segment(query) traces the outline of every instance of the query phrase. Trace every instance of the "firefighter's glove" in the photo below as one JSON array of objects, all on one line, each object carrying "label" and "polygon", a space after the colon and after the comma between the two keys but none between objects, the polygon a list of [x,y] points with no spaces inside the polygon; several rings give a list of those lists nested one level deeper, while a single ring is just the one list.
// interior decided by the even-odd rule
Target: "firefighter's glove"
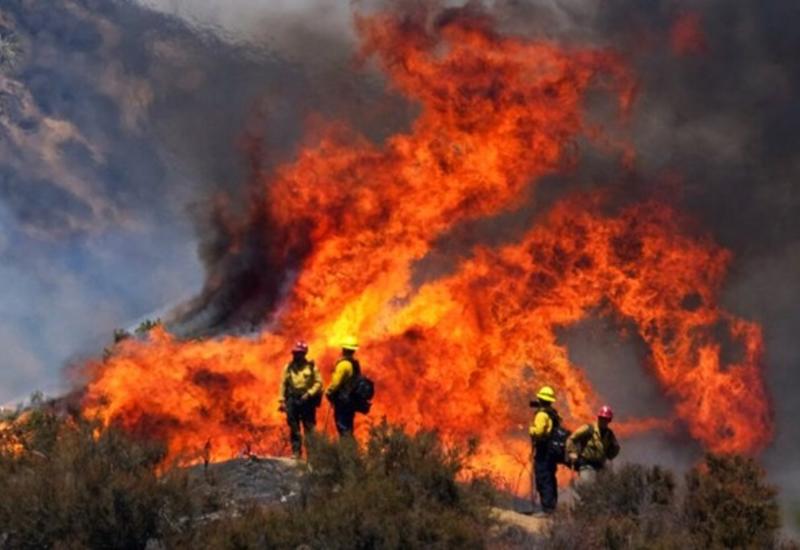
[{"label": "firefighter's glove", "polygon": [[570,464],[574,465],[577,463],[578,459],[578,454],[573,452],[574,453],[569,453],[568,458]]},{"label": "firefighter's glove", "polygon": [[280,402],[278,409],[279,412],[284,413],[286,412],[286,407],[284,402]]}]

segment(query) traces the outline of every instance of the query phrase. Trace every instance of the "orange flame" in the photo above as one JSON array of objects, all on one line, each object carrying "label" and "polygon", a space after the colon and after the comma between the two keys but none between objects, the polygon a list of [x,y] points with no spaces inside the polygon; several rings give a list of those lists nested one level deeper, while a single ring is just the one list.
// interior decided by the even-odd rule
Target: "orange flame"
[{"label": "orange flame", "polygon": [[[650,367],[692,436],[711,450],[758,452],[771,438],[771,419],[760,369],[762,346],[760,327],[721,310],[716,303],[731,255],[708,239],[683,232],[684,221],[669,207],[653,202],[630,207],[611,217],[603,195],[566,199],[516,243],[495,250],[480,246],[447,276],[415,288],[411,277],[414,264],[432,250],[435,241],[458,223],[514,209],[541,176],[569,167],[575,158],[575,141],[585,135],[605,146],[611,141],[584,119],[582,105],[588,91],[600,87],[615,96],[624,114],[633,99],[635,85],[624,64],[609,51],[563,49],[553,44],[497,36],[486,17],[455,10],[433,21],[380,15],[356,19],[365,58],[373,56],[399,91],[420,105],[420,114],[410,130],[376,146],[338,123],[316,129],[296,160],[261,181],[265,199],[254,208],[269,215],[281,246],[264,254],[283,256],[305,249],[299,271],[268,329],[255,336],[181,341],[158,328],[144,341],[122,341],[108,360],[94,365],[85,403],[86,413],[167,442],[171,458],[225,460],[244,450],[274,454],[286,451],[283,416],[275,410],[280,373],[293,338],[304,336],[328,376],[338,341],[349,332],[362,338],[362,361],[379,388],[373,414],[415,428],[436,428],[451,442],[478,435],[483,443],[480,464],[512,480],[527,462],[528,397],[543,382],[557,387],[563,411],[571,422],[589,419],[600,399],[578,366],[570,362],[567,349],[557,341],[556,330],[580,321],[598,307],[631,325],[650,349]],[[622,410],[620,434],[670,426],[674,419],[628,419]],[[723,361],[723,338],[741,347],[740,360]]]},{"label": "orange flame", "polygon": [[0,419],[0,456],[4,455],[8,456],[17,457],[21,456],[25,451],[26,448],[23,428],[28,416],[23,414],[19,417],[15,418]]}]

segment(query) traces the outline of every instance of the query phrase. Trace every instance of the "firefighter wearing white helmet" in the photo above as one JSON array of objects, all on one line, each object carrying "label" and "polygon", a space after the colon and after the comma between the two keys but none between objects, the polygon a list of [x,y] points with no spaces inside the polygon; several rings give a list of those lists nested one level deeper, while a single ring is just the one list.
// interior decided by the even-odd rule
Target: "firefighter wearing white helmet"
[{"label": "firefighter wearing white helmet", "polygon": [[351,436],[354,429],[354,420],[356,412],[368,413],[374,389],[372,382],[368,379],[362,376],[360,361],[354,356],[360,345],[356,337],[350,336],[341,341],[342,355],[335,365],[331,382],[326,391],[326,395],[334,409],[334,418],[337,431],[340,436]]},{"label": "firefighter wearing white helmet", "polygon": [[558,489],[556,475],[559,459],[553,451],[552,439],[561,422],[560,417],[553,406],[556,400],[556,394],[551,386],[542,386],[537,393],[535,401],[531,401],[530,405],[537,410],[529,428],[534,453],[533,462],[534,485],[539,498],[542,513],[549,514],[555,511],[558,498]]}]

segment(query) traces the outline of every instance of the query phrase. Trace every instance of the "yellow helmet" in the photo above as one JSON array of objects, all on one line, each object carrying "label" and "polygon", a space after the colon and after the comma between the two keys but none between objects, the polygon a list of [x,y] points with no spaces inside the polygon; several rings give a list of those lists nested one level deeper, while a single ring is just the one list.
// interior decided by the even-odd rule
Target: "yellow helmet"
[{"label": "yellow helmet", "polygon": [[555,392],[552,387],[548,386],[544,386],[539,389],[536,398],[540,400],[552,403],[556,401],[556,397]]},{"label": "yellow helmet", "polygon": [[359,348],[359,344],[358,339],[354,336],[349,336],[344,338],[341,344],[341,347],[346,350],[350,350],[355,351]]}]

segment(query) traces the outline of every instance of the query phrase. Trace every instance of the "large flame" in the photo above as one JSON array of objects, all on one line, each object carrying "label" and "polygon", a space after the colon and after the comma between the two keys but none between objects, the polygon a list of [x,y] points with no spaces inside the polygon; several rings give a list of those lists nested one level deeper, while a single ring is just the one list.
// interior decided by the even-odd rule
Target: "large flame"
[{"label": "large flame", "polygon": [[[615,211],[602,193],[565,199],[517,241],[498,249],[477,247],[450,274],[418,286],[412,282],[412,269],[455,224],[508,211],[528,197],[539,177],[571,166],[581,136],[624,156],[628,152],[584,119],[583,104],[588,91],[602,89],[616,99],[623,115],[633,99],[634,82],[621,59],[606,51],[574,49],[498,36],[487,18],[453,10],[437,19],[379,15],[356,19],[365,59],[375,59],[398,91],[419,104],[419,115],[410,130],[377,146],[338,123],[315,129],[296,160],[260,181],[264,198],[253,209],[271,220],[274,248],[263,252],[270,259],[302,254],[297,273],[267,330],[253,336],[180,341],[158,328],[144,341],[122,341],[106,361],[94,365],[85,403],[87,413],[141,434],[166,440],[171,457],[187,461],[228,459],[245,449],[270,454],[286,452],[284,418],[276,411],[279,376],[293,338],[305,337],[328,377],[339,338],[354,333],[362,339],[362,361],[379,388],[372,415],[417,428],[435,428],[453,442],[477,435],[483,441],[480,463],[511,480],[527,461],[528,399],[540,383],[554,385],[569,422],[588,420],[601,399],[555,334],[599,310],[632,328],[649,349],[649,368],[674,404],[675,417],[635,419],[620,410],[619,431],[624,434],[685,422],[690,435],[714,451],[758,452],[771,438],[771,418],[761,374],[762,337],[759,327],[720,309],[717,301],[731,255],[709,239],[683,230],[688,224],[671,208],[653,201]],[[736,348],[735,359],[725,361],[727,348]]]}]

